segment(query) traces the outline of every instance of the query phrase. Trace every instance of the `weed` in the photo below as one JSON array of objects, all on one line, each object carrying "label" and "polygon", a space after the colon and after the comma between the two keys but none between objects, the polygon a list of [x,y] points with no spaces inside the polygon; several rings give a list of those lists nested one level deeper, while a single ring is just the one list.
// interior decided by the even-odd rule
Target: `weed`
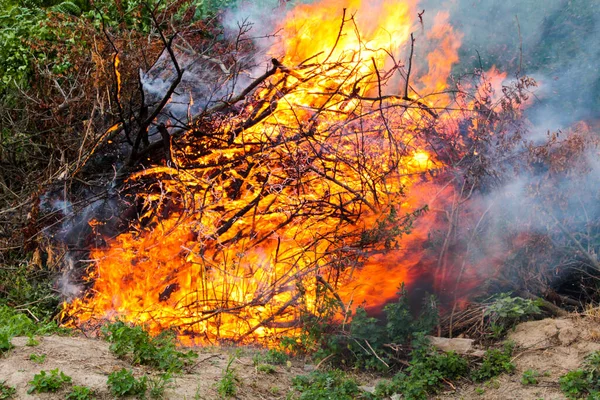
[{"label": "weed", "polygon": [[121,370],[113,372],[109,375],[107,383],[113,395],[121,397],[129,395],[143,395],[147,389],[147,379],[145,376],[138,379],[134,378],[132,371],[122,368]]},{"label": "weed", "polygon": [[475,389],[475,393],[479,395],[483,395],[485,393],[485,389],[481,387],[478,387]]},{"label": "weed", "polygon": [[490,328],[492,331],[492,337],[499,338],[509,329],[515,326],[519,322],[530,316],[540,314],[540,303],[536,301],[519,297],[512,297],[510,293],[502,293],[493,297],[491,304],[488,305],[484,315],[488,317],[490,322]]},{"label": "weed", "polygon": [[32,353],[29,357],[30,360],[38,364],[42,364],[45,360],[46,359],[46,355],[44,354],[40,354],[40,355]]},{"label": "weed", "polygon": [[28,394],[34,393],[55,392],[62,388],[66,384],[71,383],[72,379],[57,368],[48,372],[43,370],[38,374],[34,375],[34,379],[28,383],[32,386],[28,390]]},{"label": "weed", "polygon": [[84,386],[79,386],[75,385],[72,389],[66,396],[66,400],[91,400],[95,398],[94,392],[91,388]]},{"label": "weed", "polygon": [[237,377],[234,370],[230,367],[235,359],[235,357],[231,357],[225,370],[223,376],[217,385],[217,391],[219,395],[223,398],[227,398],[234,397],[237,392]]},{"label": "weed", "polygon": [[33,347],[38,346],[40,342],[32,335],[34,334],[29,334],[28,337],[28,339],[26,343],[26,346]]},{"label": "weed", "polygon": [[515,366],[511,361],[512,354],[514,346],[511,342],[506,342],[502,349],[490,349],[486,351],[483,357],[482,365],[471,373],[471,377],[475,382],[480,382],[488,380],[503,373],[509,373],[514,371]]},{"label": "weed", "polygon": [[257,371],[262,372],[268,374],[273,374],[276,372],[276,368],[272,365],[268,364],[260,364],[256,367],[257,369]]},{"label": "weed", "polygon": [[176,350],[175,338],[173,332],[164,332],[153,338],[141,326],[130,326],[120,321],[103,327],[102,332],[111,344],[110,349],[114,354],[121,358],[131,354],[133,364],[139,364],[151,366],[167,372],[181,372],[186,365],[190,364],[192,360],[198,357],[197,353],[190,351],[185,353]]},{"label": "weed", "polygon": [[0,353],[10,350],[13,347],[11,342],[13,337],[18,336],[30,336],[27,345],[30,346],[37,345],[38,343],[33,336],[37,334],[62,333],[68,331],[63,328],[59,328],[54,322],[47,322],[35,323],[25,315],[17,312],[13,309],[4,305],[0,305]]},{"label": "weed", "polygon": [[258,366],[259,364],[263,364],[280,365],[286,364],[289,359],[289,357],[286,353],[276,349],[269,349],[266,353],[256,354],[253,358],[253,363]]},{"label": "weed", "polygon": [[587,397],[589,399],[600,399],[600,351],[596,351],[585,358],[582,369],[571,371],[561,377],[559,380],[560,387],[567,398],[572,399]]},{"label": "weed", "polygon": [[416,399],[414,400],[426,399],[430,393],[435,392],[443,381],[455,379],[467,375],[468,371],[468,364],[466,360],[453,352],[445,353],[440,353],[434,350],[423,335],[418,335],[413,342],[414,349],[411,354],[411,361],[409,366],[403,372],[394,376],[391,381],[385,382],[381,382],[377,385],[375,393],[380,396],[390,396],[397,393],[401,393],[406,399]]},{"label": "weed", "polygon": [[13,387],[6,385],[6,381],[0,381],[0,400],[3,400],[12,398],[16,393],[16,389]]},{"label": "weed", "polygon": [[152,377],[148,379],[148,385],[150,397],[154,399],[163,399],[166,389],[172,387],[174,378],[172,373],[166,372],[156,377]]},{"label": "weed", "polygon": [[365,399],[373,399],[372,395],[361,390],[356,381],[345,376],[344,372],[337,370],[323,372],[315,371],[308,375],[300,375],[293,378],[292,383],[295,390],[300,393],[298,400],[327,400],[331,399],[342,400]]},{"label": "weed", "polygon": [[560,388],[563,393],[567,398],[572,399],[578,399],[583,397],[587,393],[590,386],[588,380],[588,374],[583,370],[579,369],[577,370],[571,371],[559,378],[559,382]]},{"label": "weed", "polygon": [[521,382],[524,385],[537,385],[538,383],[538,378],[541,374],[539,372],[531,369],[527,369],[529,370],[524,371],[522,375]]}]

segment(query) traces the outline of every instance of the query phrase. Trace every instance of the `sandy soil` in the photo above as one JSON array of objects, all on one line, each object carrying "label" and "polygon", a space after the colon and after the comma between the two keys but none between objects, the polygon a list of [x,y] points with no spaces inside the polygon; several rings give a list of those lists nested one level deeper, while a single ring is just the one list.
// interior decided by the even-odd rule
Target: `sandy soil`
[{"label": "sandy soil", "polygon": [[[548,319],[523,323],[509,336],[517,345],[514,358],[517,369],[513,375],[505,375],[484,384],[457,383],[453,389],[449,384],[439,395],[431,397],[438,399],[503,399],[565,399],[558,388],[558,378],[569,370],[578,368],[586,355],[600,349],[600,325],[589,319],[572,318],[568,319]],[[32,347],[27,346],[27,338],[18,337],[13,340],[14,348],[0,360],[0,381],[5,380],[7,384],[17,388],[17,399],[64,399],[67,392],[63,391],[55,394],[27,394],[28,382],[40,371],[58,368],[73,379],[73,385],[85,385],[94,389],[98,399],[113,399],[106,384],[108,374],[123,367],[132,369],[137,376],[158,374],[157,372],[144,367],[134,367],[111,354],[108,343],[101,340],[78,337],[39,337],[39,345]],[[231,357],[236,356],[233,364],[238,380],[238,399],[285,399],[293,377],[313,368],[302,360],[293,360],[291,366],[277,366],[275,374],[267,374],[256,370],[251,358],[261,350],[249,348],[205,348],[196,350],[199,354],[196,365],[191,370],[177,378],[173,386],[165,392],[168,399],[219,399],[216,387]],[[538,385],[525,386],[520,383],[522,372],[528,369],[533,369],[545,375],[540,377]],[[375,381],[371,375],[358,375],[358,381],[372,387]],[[37,363],[29,358],[31,354],[47,356],[42,363]]]}]

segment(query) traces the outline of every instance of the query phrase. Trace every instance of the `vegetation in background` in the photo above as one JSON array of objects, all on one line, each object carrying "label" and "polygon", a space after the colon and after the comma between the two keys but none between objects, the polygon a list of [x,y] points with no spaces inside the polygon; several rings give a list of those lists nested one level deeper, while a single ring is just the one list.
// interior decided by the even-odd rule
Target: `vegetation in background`
[{"label": "vegetation in background", "polygon": [[33,337],[33,335],[42,335],[52,333],[61,333],[67,331],[63,328],[59,328],[55,322],[34,322],[26,315],[18,312],[14,309],[4,305],[0,305],[0,353],[11,349],[12,345],[11,341],[14,336],[26,336]]}]

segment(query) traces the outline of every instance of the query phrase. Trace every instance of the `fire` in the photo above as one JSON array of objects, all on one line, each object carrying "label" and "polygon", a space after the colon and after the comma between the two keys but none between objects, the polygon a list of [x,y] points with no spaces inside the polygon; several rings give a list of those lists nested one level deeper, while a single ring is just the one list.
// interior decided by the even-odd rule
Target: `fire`
[{"label": "fire", "polygon": [[[428,217],[407,236],[393,229],[409,225],[438,188],[421,184],[427,175],[443,168],[443,163],[418,133],[423,126],[435,126],[447,136],[457,135],[448,115],[438,113],[450,100],[443,94],[452,65],[457,62],[460,37],[448,23],[448,14],[439,14],[425,37],[437,45],[427,58],[427,66],[410,59],[411,33],[421,30],[416,1],[325,0],[291,10],[283,22],[281,40],[270,50],[274,57],[282,60],[278,72],[256,93],[239,116],[226,120],[219,135],[195,141],[193,131],[187,134],[184,148],[173,149],[174,167],[155,166],[133,175],[128,183],[146,185],[147,194],[133,196],[140,204],[139,224],[92,251],[88,279],[93,285],[87,296],[65,305],[65,313],[74,325],[115,318],[146,325],[152,332],[173,328],[189,340],[203,344],[223,341],[275,343],[283,332],[299,332],[301,314],[321,312],[327,292],[337,291],[343,303],[379,305],[394,297],[400,282],[410,282],[421,261],[422,253],[409,251],[409,243],[424,243],[434,218]],[[418,100],[418,93],[439,93]],[[410,64],[414,78],[406,84]],[[403,194],[411,189],[410,200]]]}]

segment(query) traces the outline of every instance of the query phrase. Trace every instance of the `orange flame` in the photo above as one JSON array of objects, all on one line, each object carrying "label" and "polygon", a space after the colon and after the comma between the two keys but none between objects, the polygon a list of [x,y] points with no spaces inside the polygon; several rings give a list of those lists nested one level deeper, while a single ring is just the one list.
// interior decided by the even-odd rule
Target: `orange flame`
[{"label": "orange flame", "polygon": [[[416,100],[417,92],[436,93],[445,90],[452,65],[457,62],[460,37],[448,23],[448,14],[439,14],[426,37],[436,45],[427,58],[428,66],[415,66],[415,83],[407,98],[389,93],[402,93],[409,63],[418,63],[408,59],[412,32],[420,31],[416,2],[398,1],[326,0],[292,9],[283,22],[281,40],[270,52],[283,58],[285,69],[255,95],[259,99],[278,91],[277,104],[249,104],[245,116],[257,115],[269,107],[275,107],[269,117],[251,127],[237,131],[233,122],[224,129],[233,144],[208,143],[209,152],[189,147],[179,151],[178,164],[184,168],[155,167],[135,174],[129,181],[157,178],[143,204],[139,227],[108,241],[106,246],[91,250],[92,265],[88,277],[94,285],[86,297],[65,305],[65,312],[75,324],[114,317],[145,325],[153,332],[173,328],[194,341],[204,343],[222,340],[276,342],[282,332],[298,332],[301,312],[315,313],[322,305],[322,280],[338,292],[344,302],[380,304],[394,297],[400,282],[408,282],[422,255],[408,250],[407,242],[423,243],[427,239],[428,223],[417,226],[399,249],[384,250],[378,243],[368,255],[351,240],[361,230],[370,230],[393,211],[412,212],[427,204],[430,189],[417,189],[425,173],[441,168],[441,163],[416,134],[421,126],[436,123],[436,110],[450,101],[442,95]],[[412,186],[413,192],[410,202],[403,195]],[[118,56],[114,59],[119,88]],[[391,77],[398,71],[402,79]],[[302,142],[293,138],[304,135]]]}]

